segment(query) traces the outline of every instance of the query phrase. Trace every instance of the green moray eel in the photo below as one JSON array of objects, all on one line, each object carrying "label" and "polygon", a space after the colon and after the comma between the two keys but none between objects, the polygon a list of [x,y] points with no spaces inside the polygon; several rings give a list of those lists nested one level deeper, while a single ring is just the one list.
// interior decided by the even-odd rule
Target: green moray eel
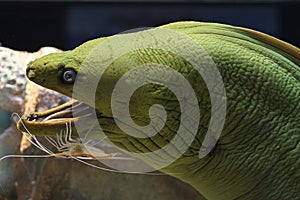
[{"label": "green moray eel", "polygon": [[[78,101],[85,103],[83,107],[94,106],[88,112],[95,112],[100,125],[107,136],[115,145],[128,151],[139,153],[151,152],[167,145],[175,136],[180,124],[180,109],[179,101],[169,89],[162,85],[150,83],[138,88],[131,96],[129,107],[131,118],[138,125],[142,127],[150,123],[149,109],[151,105],[158,104],[163,106],[167,115],[165,125],[156,135],[146,138],[134,137],[125,133],[116,123],[119,118],[113,115],[111,103],[113,89],[120,78],[128,71],[144,64],[155,63],[166,65],[179,72],[189,82],[195,93],[199,105],[200,113],[199,124],[196,137],[180,157],[160,170],[189,183],[208,199],[299,199],[300,179],[300,50],[294,46],[262,33],[247,29],[222,24],[194,22],[177,22],[150,29],[154,35],[161,29],[169,30],[186,36],[202,47],[212,59],[221,75],[226,93],[226,118],[220,137],[214,137],[217,141],[210,153],[203,158],[199,157],[199,151],[209,127],[210,120],[213,113],[209,90],[203,77],[183,57],[171,51],[147,48],[132,51],[118,57],[105,69],[100,65],[113,55],[108,54],[115,46],[109,46],[100,53],[97,61],[90,60],[91,66],[85,70],[84,79],[93,80],[96,72],[103,70],[102,76],[96,89],[95,102],[91,101],[88,89],[76,95]],[[27,77],[38,84],[72,97],[76,92],[73,88],[75,75],[82,70],[82,66],[90,56],[93,50],[111,38],[140,37],[146,42],[148,38],[144,35],[140,35],[150,30],[145,30],[91,40],[72,50],[48,55],[34,61],[27,66]],[[26,114],[21,119],[33,135],[55,135],[67,121],[77,122],[81,117],[75,117],[68,112],[65,116],[62,111],[67,109],[71,110],[72,105],[81,103],[74,100],[66,104],[45,112]],[[195,52],[188,44],[182,45],[189,58],[196,57]],[[149,68],[147,73],[152,80],[159,75],[155,68]],[[131,84],[131,80],[138,80],[138,76],[128,75],[126,84]],[[176,44],[166,39],[164,45],[170,47]],[[182,138],[184,142],[190,133],[186,131]],[[24,131],[23,126],[19,123],[18,128]],[[50,120],[42,120],[48,116],[52,116]],[[120,41],[119,48],[125,45]]]}]

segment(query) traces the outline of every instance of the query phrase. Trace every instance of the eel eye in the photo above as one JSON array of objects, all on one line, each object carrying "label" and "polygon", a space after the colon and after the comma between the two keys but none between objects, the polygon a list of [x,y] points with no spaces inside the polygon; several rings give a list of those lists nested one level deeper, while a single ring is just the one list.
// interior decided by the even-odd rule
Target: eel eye
[{"label": "eel eye", "polygon": [[75,71],[71,69],[66,69],[68,70],[63,71],[62,76],[62,80],[64,83],[71,84],[75,82],[76,77],[76,73]]}]

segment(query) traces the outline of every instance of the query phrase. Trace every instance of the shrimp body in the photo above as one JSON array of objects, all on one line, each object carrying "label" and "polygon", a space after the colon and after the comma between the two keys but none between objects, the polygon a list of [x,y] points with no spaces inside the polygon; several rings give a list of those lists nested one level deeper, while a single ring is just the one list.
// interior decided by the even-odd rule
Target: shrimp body
[{"label": "shrimp body", "polygon": [[56,157],[66,157],[66,158],[70,157],[74,157],[81,158],[85,157],[93,159],[100,159],[111,158],[118,154],[119,153],[114,153],[108,154],[101,150],[92,146],[88,146],[80,143],[75,144],[76,143],[70,144],[66,145],[67,151],[64,151],[61,153],[52,154]]},{"label": "shrimp body", "polygon": [[56,147],[59,152],[60,153],[54,153],[53,156],[57,157],[76,158],[87,159],[85,158],[96,159],[109,159],[119,154],[117,153],[112,153],[108,154],[103,151],[102,150],[91,145],[87,143],[76,140],[72,138],[72,134],[71,123],[67,123],[69,124],[66,124],[66,129],[64,134],[61,130],[59,135],[57,135],[56,140],[50,137],[46,136],[45,135],[46,140],[50,143],[55,147]]}]

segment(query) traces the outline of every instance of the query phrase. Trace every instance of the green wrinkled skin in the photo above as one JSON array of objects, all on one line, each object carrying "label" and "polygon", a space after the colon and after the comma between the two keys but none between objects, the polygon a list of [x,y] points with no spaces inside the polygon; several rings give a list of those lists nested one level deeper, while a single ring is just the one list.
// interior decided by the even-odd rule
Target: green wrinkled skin
[{"label": "green wrinkled skin", "polygon": [[[204,82],[198,73],[192,71],[191,66],[180,58],[163,51],[143,50],[126,55],[116,60],[105,72],[100,81],[102,87],[97,88],[96,101],[96,109],[102,112],[103,116],[98,118],[100,125],[112,142],[119,147],[136,152],[147,152],[155,150],[167,144],[174,135],[179,125],[179,118],[180,108],[175,96],[165,88],[149,84],[137,90],[132,97],[130,107],[131,116],[138,125],[145,125],[149,122],[148,111],[150,106],[157,103],[163,105],[167,111],[168,116],[166,126],[155,137],[144,139],[134,138],[123,133],[116,125],[112,117],[110,102],[111,93],[114,86],[123,73],[142,63],[154,62],[168,65],[181,72],[193,87],[199,101],[201,117],[198,133],[196,138],[184,155],[162,171],[173,175],[184,181],[189,183],[208,199],[299,199],[300,177],[300,74],[300,50],[283,42],[258,33],[239,28],[219,24],[192,22],[182,22],[169,24],[162,27],[186,34],[204,48],[213,59],[222,76],[226,90],[227,102],[227,112],[225,124],[221,136],[213,152],[199,160],[198,153],[211,116],[209,94]],[[61,81],[62,68],[69,68],[79,71],[81,64],[92,49],[103,42],[106,38],[89,41],[71,51],[47,55],[30,63],[27,69],[27,77],[38,84],[72,97],[72,84],[66,84]],[[50,126],[41,125],[39,129],[30,129],[34,135],[55,135]],[[80,101],[88,103],[90,98],[82,93]],[[94,66],[93,70],[97,70],[98,66]],[[129,33],[133,35],[140,33]]]}]

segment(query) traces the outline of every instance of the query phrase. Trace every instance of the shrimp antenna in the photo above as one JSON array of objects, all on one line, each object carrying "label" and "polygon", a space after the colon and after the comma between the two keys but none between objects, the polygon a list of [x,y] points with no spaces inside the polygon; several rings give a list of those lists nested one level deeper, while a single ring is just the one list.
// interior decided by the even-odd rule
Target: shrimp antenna
[{"label": "shrimp antenna", "polygon": [[7,155],[5,156],[4,156],[0,158],[0,162],[5,159],[8,158],[45,158],[52,157],[52,155]]},{"label": "shrimp antenna", "polygon": [[18,119],[19,121],[21,118],[19,114],[15,112],[13,112],[10,118],[10,120],[13,120],[16,124],[18,121],[14,119],[15,115]]},{"label": "shrimp antenna", "polygon": [[[81,142],[84,143],[85,143],[85,142],[87,139],[87,137],[90,133],[94,127],[97,122],[96,119],[90,128],[89,128],[83,139],[80,138]],[[101,140],[102,142],[106,137],[106,136]]]},{"label": "shrimp antenna", "polygon": [[116,170],[112,169],[109,169],[107,168],[94,165],[85,161],[75,157],[71,157],[74,159],[82,163],[91,167],[105,171],[117,173],[133,174],[149,175],[167,175],[163,173],[155,173],[139,172],[123,171]]}]

